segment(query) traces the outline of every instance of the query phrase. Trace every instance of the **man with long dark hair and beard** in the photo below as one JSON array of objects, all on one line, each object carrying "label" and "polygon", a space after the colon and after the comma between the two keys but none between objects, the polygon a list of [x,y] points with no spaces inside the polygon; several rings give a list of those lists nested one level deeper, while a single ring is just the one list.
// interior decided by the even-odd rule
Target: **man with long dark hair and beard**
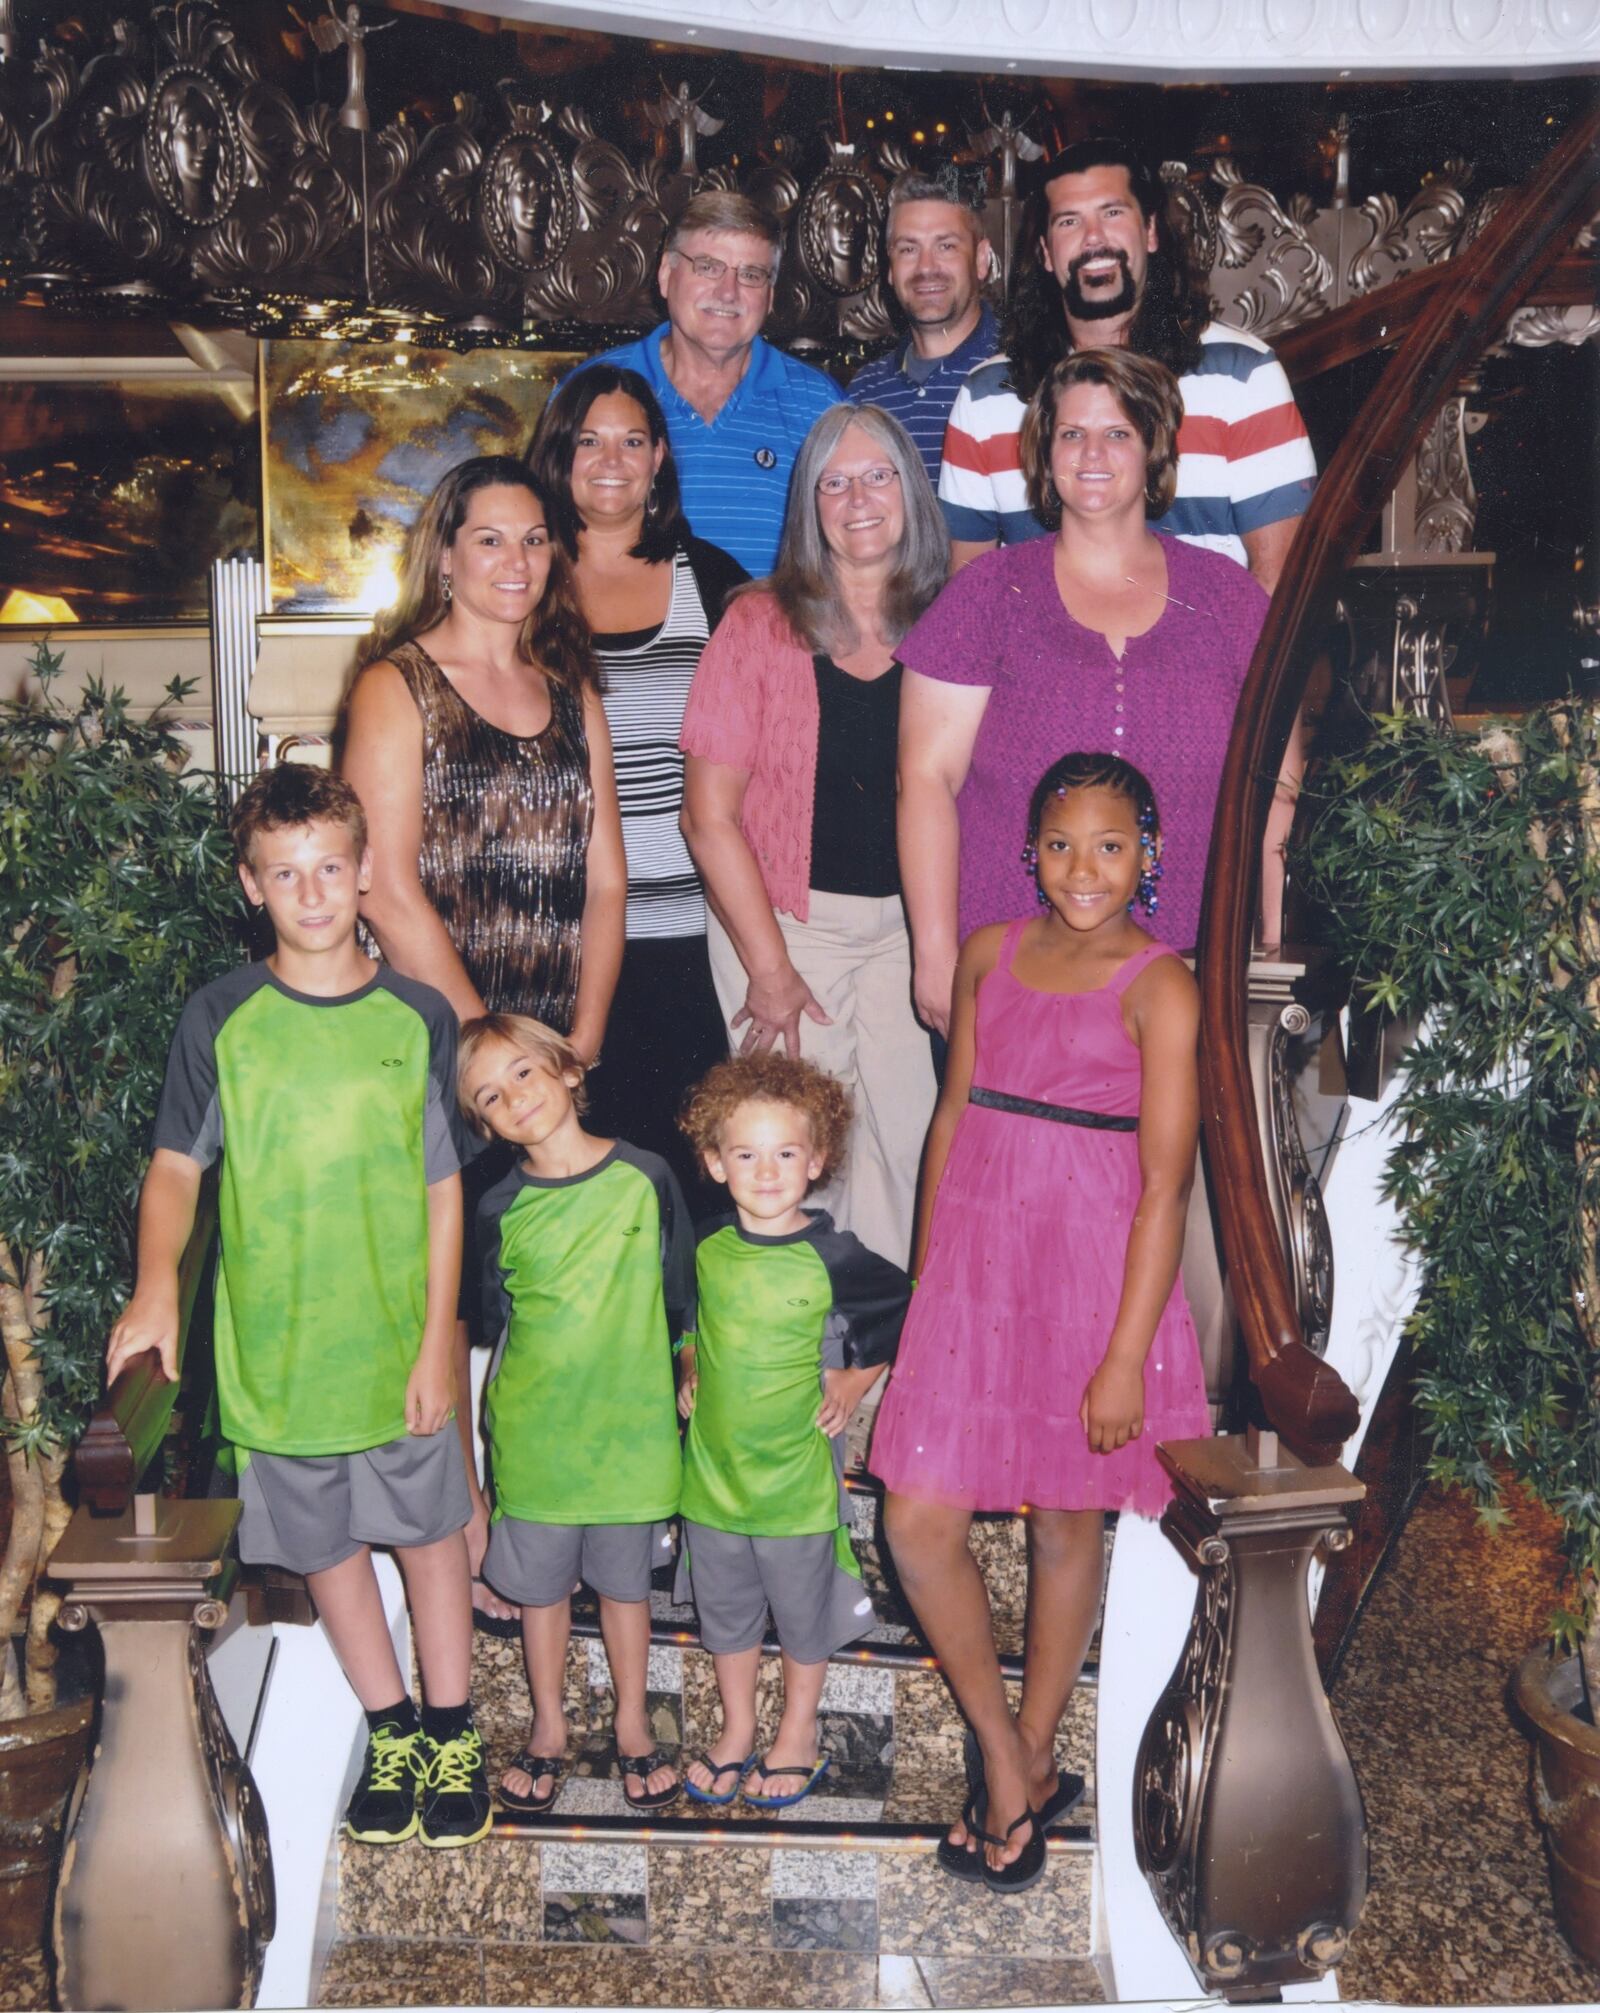
[{"label": "man with long dark hair and beard", "polygon": [[1052,365],[1070,350],[1127,346],[1166,365],[1178,379],[1184,405],[1176,497],[1154,529],[1229,554],[1271,592],[1315,483],[1314,455],[1285,374],[1270,350],[1253,336],[1210,320],[1206,284],[1192,275],[1180,246],[1163,241],[1161,185],[1136,152],[1120,140],[1081,140],[1050,160],[1023,222],[1019,243],[1035,243],[1037,261],[1022,261],[1004,328],[1005,353],[973,369],[957,394],[947,430],[939,488],[956,567],[994,547],[1046,534],[1029,504],[1017,445],[1027,402]]}]

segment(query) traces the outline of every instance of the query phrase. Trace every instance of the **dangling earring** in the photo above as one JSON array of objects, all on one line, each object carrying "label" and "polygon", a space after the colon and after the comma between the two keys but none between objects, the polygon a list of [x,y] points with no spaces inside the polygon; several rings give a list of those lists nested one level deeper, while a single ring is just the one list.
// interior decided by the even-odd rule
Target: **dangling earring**
[{"label": "dangling earring", "polygon": [[447,573],[441,575],[441,591],[444,604],[447,608],[451,607],[453,596],[453,588],[451,575]]},{"label": "dangling earring", "polygon": [[653,476],[648,490],[644,510],[644,516],[647,521],[653,520],[657,512],[658,504],[656,482]]},{"label": "dangling earring", "polygon": [[1134,899],[1127,904],[1130,914],[1137,902],[1147,917],[1154,917],[1159,903],[1158,884],[1163,876],[1163,864],[1155,849],[1155,820],[1153,810],[1148,807],[1139,814],[1139,824],[1142,836],[1142,849],[1145,863],[1139,877]]}]

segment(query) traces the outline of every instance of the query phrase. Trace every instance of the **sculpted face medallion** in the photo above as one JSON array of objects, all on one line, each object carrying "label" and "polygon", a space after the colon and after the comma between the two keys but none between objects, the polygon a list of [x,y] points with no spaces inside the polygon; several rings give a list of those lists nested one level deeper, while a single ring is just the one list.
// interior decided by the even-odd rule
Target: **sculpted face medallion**
[{"label": "sculpted face medallion", "polygon": [[218,222],[231,208],[238,186],[240,153],[230,114],[216,86],[204,72],[186,67],[166,72],[152,92],[145,121],[144,150],[151,181],[162,198],[182,221],[196,226]]},{"label": "sculpted face medallion", "polygon": [[524,272],[542,269],[559,256],[574,228],[574,207],[564,168],[549,144],[532,134],[520,131],[508,135],[492,152],[484,169],[481,199],[481,225],[490,244],[502,261]]},{"label": "sculpted face medallion", "polygon": [[819,177],[807,193],[800,213],[799,238],[802,262],[809,276],[829,293],[843,297],[861,292],[875,281],[879,273],[882,207],[877,189],[865,176],[850,170],[833,170]]}]

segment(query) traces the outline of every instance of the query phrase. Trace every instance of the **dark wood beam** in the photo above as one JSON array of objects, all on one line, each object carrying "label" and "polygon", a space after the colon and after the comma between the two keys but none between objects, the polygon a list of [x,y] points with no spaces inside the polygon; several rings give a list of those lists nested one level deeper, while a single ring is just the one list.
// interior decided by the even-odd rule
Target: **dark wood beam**
[{"label": "dark wood beam", "polygon": [[[1319,318],[1274,338],[1274,350],[1292,382],[1300,383],[1385,346],[1396,346],[1457,262],[1447,261],[1406,275]],[[1525,306],[1594,306],[1599,290],[1600,273],[1594,251],[1566,253],[1555,261],[1540,283],[1519,304]]]}]

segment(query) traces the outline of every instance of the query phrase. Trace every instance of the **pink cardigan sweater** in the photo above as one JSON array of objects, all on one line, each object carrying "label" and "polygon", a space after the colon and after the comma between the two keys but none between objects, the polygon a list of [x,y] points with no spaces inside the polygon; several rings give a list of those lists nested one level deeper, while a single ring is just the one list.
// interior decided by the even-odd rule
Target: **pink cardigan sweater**
[{"label": "pink cardigan sweater", "polygon": [[812,652],[798,639],[771,594],[756,591],[733,600],[699,659],[685,711],[679,745],[685,753],[750,774],[740,813],[740,827],[756,860],[772,907],[804,922],[808,918],[812,820],[820,718]]}]

